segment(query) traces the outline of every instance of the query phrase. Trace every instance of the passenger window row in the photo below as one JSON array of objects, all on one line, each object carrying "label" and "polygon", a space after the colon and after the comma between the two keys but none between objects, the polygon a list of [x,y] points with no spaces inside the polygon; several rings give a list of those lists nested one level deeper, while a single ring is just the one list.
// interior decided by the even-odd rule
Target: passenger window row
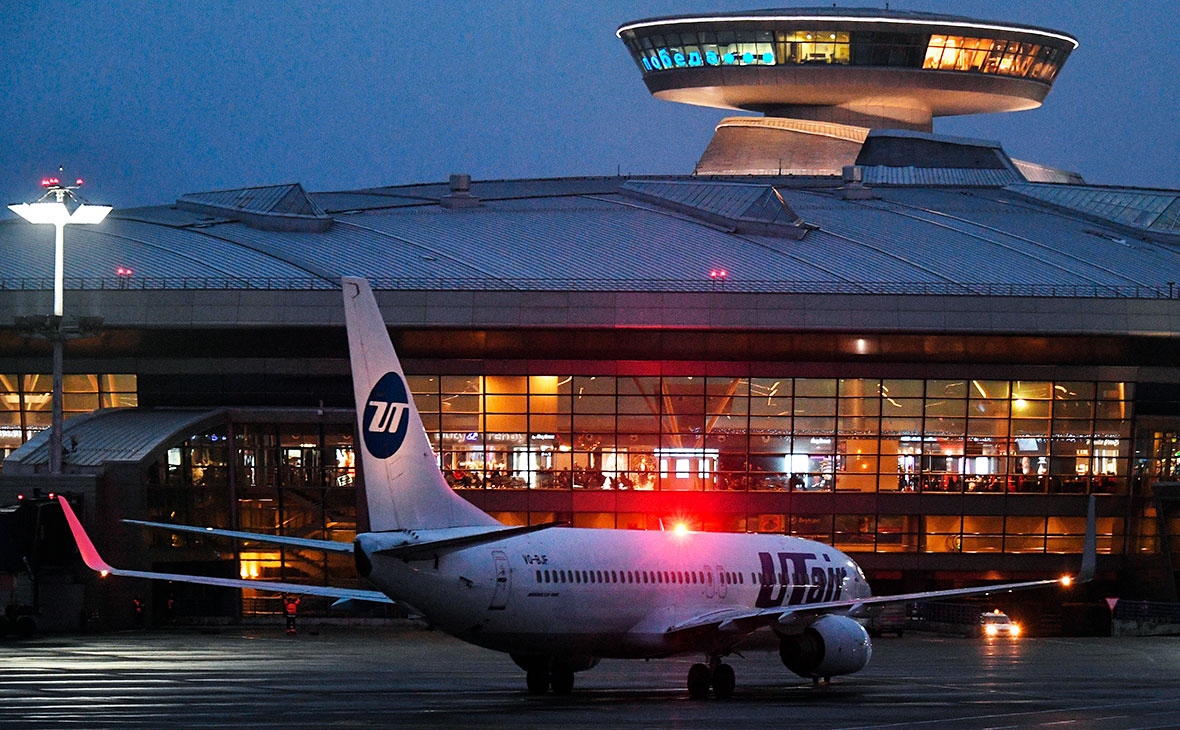
[{"label": "passenger window row", "polygon": [[[613,570],[563,570],[537,569],[535,578],[537,583],[607,584],[671,584],[694,585],[714,585],[714,573],[704,571],[658,571],[636,570],[617,571]],[[743,573],[724,571],[717,576],[717,584],[728,585],[745,584]],[[757,573],[751,573],[751,585],[757,582]]]}]

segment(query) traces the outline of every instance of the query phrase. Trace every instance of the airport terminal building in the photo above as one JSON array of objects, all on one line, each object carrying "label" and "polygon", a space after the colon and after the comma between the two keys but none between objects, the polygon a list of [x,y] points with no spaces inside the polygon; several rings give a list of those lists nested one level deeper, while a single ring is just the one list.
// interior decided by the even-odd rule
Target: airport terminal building
[{"label": "airport terminal building", "polygon": [[[170,204],[114,211],[104,223],[67,231],[66,314],[104,318],[100,334],[66,343],[64,475],[48,475],[49,344],[30,333],[51,302],[53,263],[45,231],[14,219],[0,224],[0,369],[0,502],[39,490],[74,494],[107,560],[132,567],[338,584],[355,580],[352,564],[339,556],[154,533],[118,522],[126,517],[349,541],[366,522],[353,453],[354,417],[339,276],[369,277],[448,480],[461,495],[509,525],[568,520],[575,526],[650,529],[684,520],[696,529],[796,534],[852,552],[879,591],[948,587],[986,579],[1050,576],[1073,570],[1081,554],[1087,495],[1097,495],[1100,581],[1095,594],[1176,599],[1170,536],[1180,530],[1170,485],[1180,470],[1180,191],[1107,187],[1045,164],[1011,159],[999,143],[933,134],[935,116],[1033,108],[1043,100],[1078,42],[1050,29],[919,13],[827,8],[652,19],[625,24],[617,32],[655,97],[764,113],[725,119],[692,174],[634,177],[468,181],[311,193],[298,184],[187,194]],[[246,616],[278,610],[274,597],[246,593],[199,600],[192,612]],[[90,584],[90,600],[114,616],[136,587]]]}]

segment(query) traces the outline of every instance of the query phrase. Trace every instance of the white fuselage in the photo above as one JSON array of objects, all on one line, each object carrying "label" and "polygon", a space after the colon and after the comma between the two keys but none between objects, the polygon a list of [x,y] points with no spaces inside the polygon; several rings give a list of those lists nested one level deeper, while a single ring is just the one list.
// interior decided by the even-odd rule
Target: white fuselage
[{"label": "white fuselage", "polygon": [[[426,558],[407,561],[371,553],[404,541],[406,533],[368,533],[357,541],[373,559],[369,578],[388,596],[416,607],[438,628],[475,644],[512,653],[605,657],[651,657],[698,650],[713,651],[729,649],[737,639],[715,629],[667,632],[671,627],[710,612],[728,609],[769,609],[870,596],[869,588],[854,560],[830,546],[799,538],[767,535],[589,529],[549,529]],[[438,538],[427,531],[416,531],[420,542]]]}]

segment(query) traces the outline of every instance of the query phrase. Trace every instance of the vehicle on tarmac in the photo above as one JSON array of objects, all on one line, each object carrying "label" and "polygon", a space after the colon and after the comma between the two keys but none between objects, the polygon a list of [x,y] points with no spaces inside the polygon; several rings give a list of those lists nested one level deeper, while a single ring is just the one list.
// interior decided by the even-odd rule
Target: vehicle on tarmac
[{"label": "vehicle on tarmac", "polygon": [[[705,657],[688,670],[687,685],[690,696],[728,698],[735,689],[735,672],[724,660],[750,632],[769,627],[778,638],[780,658],[790,671],[817,682],[864,669],[871,657],[870,636],[858,621],[883,608],[910,602],[1070,585],[1074,578],[1067,577],[890,596],[873,596],[861,568],[847,555],[831,546],[789,535],[698,533],[680,527],[665,531],[567,528],[560,522],[509,528],[457,495],[444,480],[372,292],[364,279],[345,277],[343,292],[370,530],[347,543],[129,520],[152,528],[219,536],[353,555],[358,573],[377,587],[375,591],[116,569],[104,562],[66,502],[61,503],[87,565],[103,574],[336,597],[346,601],[399,602],[412,607],[433,625],[462,640],[508,654],[524,671],[530,692],[565,694],[573,689],[575,673],[595,666],[601,658],[654,658],[693,653]],[[1084,559],[1076,581],[1092,579],[1095,564],[1094,515],[1091,501]]]},{"label": "vehicle on tarmac", "polygon": [[980,615],[980,634],[987,638],[1018,638],[1022,633],[1022,628],[1018,623],[1014,622],[1004,613],[996,609],[991,612],[985,612]]},{"label": "vehicle on tarmac", "polygon": [[893,634],[899,638],[903,636],[908,621],[906,604],[891,604],[882,607],[872,616],[862,622],[871,637],[876,638],[888,633]]},{"label": "vehicle on tarmac", "polygon": [[[0,638],[10,635],[26,639],[44,628],[42,607],[53,608],[53,597],[66,579],[63,574],[69,573],[68,582],[73,583],[72,568],[76,554],[65,537],[68,529],[54,493],[44,497],[37,491],[28,497],[20,495],[16,504],[0,506]],[[48,624],[54,627],[54,619],[61,615],[51,610]]]}]

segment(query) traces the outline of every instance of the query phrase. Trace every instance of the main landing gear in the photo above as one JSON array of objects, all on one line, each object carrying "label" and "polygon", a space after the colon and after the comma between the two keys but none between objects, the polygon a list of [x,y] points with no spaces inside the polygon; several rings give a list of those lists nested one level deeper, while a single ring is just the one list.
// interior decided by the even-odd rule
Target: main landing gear
[{"label": "main landing gear", "polygon": [[690,696],[694,699],[706,699],[711,685],[714,695],[719,699],[727,699],[731,697],[734,691],[736,683],[735,672],[731,666],[721,662],[720,656],[710,655],[707,663],[696,663],[691,666],[687,678],[687,686]]},{"label": "main landing gear", "polygon": [[557,660],[551,662],[541,659],[530,663],[526,670],[526,683],[530,694],[544,694],[550,690],[556,695],[567,695],[571,693],[574,685],[574,671],[567,663]]}]

